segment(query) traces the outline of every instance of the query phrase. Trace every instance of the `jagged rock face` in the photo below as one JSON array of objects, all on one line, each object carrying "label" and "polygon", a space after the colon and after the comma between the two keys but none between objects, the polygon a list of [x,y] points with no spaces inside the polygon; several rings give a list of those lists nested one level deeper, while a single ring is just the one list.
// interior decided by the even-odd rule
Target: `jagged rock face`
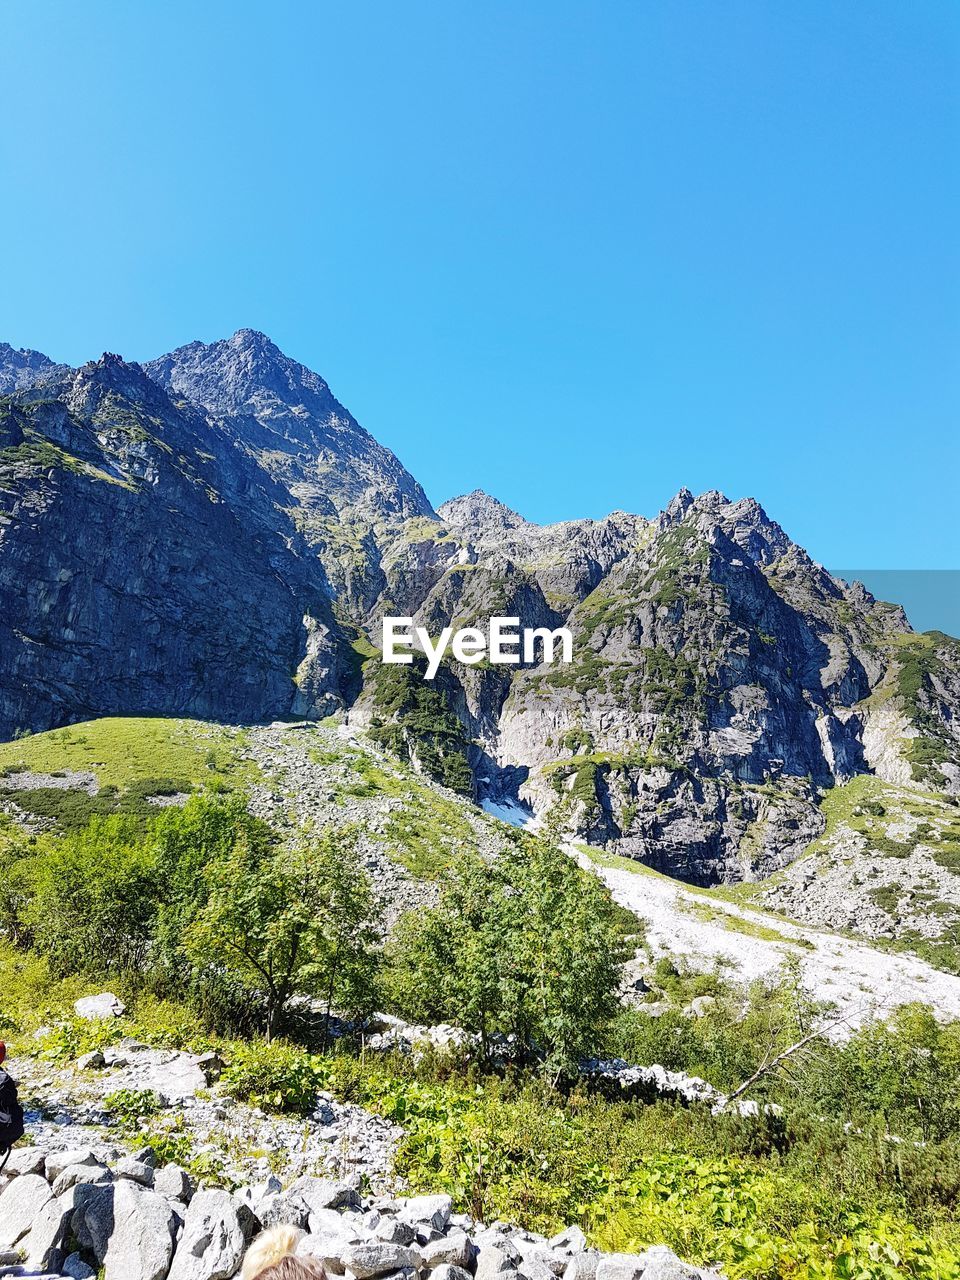
[{"label": "jagged rock face", "polygon": [[255,472],[195,408],[178,406],[137,366],[106,357],[0,405],[0,729],[6,738],[18,729],[40,729],[101,714],[130,712],[194,714],[229,720],[257,719],[287,712],[297,692],[294,678],[305,659],[316,705],[334,704],[344,680],[323,569],[280,509],[280,495],[267,474]]},{"label": "jagged rock face", "polygon": [[42,353],[28,349],[15,349],[6,343],[0,343],[0,395],[5,395],[25,387],[33,386],[42,381],[59,373],[66,372],[68,367],[56,364]]},{"label": "jagged rock face", "polygon": [[415,517],[436,518],[424,491],[393,454],[377,442],[334,397],[324,379],[283,354],[270,340],[254,330],[240,330],[230,339],[209,344],[194,342],[145,365],[146,372],[173,395],[201,407],[246,456],[284,487],[291,520],[323,562],[339,600],[350,613],[360,618],[386,584],[380,565],[383,545],[403,522]]},{"label": "jagged rock face", "polygon": [[[830,577],[752,500],[681,491],[654,521],[624,513],[539,527],[479,490],[434,510],[414,478],[350,416],[320,377],[288,358],[261,334],[243,329],[225,342],[190,344],[141,368],[111,356],[73,372],[34,353],[1,346],[0,475],[0,735],[108,713],[163,712],[248,721],[290,713],[311,717],[345,705],[356,722],[385,731],[409,709],[444,720],[439,734],[495,795],[521,797],[559,831],[605,845],[702,884],[762,876],[794,859],[824,827],[818,804],[825,789],[870,770],[897,784],[960,794],[960,645],[946,636],[915,636],[900,610]],[[574,664],[512,668],[444,664],[431,705],[376,679],[376,658],[361,672],[362,630],[376,645],[383,613],[408,614],[435,634],[445,625],[485,625],[492,615],[518,616],[524,626],[572,629]],[[439,757],[406,726],[391,737],[406,743],[413,760]]]}]

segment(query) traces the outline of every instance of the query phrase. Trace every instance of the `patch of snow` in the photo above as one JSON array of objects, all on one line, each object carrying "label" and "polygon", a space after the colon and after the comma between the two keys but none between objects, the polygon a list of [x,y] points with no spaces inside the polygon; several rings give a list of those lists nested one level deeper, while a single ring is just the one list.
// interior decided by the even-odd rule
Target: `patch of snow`
[{"label": "patch of snow", "polygon": [[534,821],[534,814],[527,806],[508,798],[497,800],[485,797],[481,802],[481,808],[487,813],[513,826],[521,828],[529,827]]}]

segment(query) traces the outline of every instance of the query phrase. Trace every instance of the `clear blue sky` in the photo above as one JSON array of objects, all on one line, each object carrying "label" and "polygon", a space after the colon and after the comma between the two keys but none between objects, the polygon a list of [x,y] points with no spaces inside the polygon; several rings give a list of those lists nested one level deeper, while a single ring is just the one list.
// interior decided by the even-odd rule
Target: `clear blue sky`
[{"label": "clear blue sky", "polygon": [[755,497],[824,564],[892,568],[960,568],[960,360],[960,7],[955,0],[699,0],[349,3],[9,0],[3,6],[0,338],[76,364],[107,349],[143,359],[195,338],[212,340],[245,325],[265,330],[292,355],[318,369],[364,425],[398,453],[436,502],[479,485],[538,521],[628,509],[654,514],[681,485]]}]

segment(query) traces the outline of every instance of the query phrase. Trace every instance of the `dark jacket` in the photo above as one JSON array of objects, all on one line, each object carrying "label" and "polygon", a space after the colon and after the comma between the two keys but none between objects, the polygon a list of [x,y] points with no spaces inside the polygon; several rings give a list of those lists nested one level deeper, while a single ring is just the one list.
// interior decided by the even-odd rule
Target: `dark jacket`
[{"label": "dark jacket", "polygon": [[0,1069],[0,1158],[24,1135],[24,1122],[23,1111],[18,1099],[17,1089],[13,1080],[4,1070]]}]

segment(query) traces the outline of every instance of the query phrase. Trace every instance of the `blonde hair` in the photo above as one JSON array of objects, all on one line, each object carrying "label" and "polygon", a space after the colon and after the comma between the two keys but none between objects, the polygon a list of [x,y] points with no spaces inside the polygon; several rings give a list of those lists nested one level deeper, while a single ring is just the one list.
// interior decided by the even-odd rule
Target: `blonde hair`
[{"label": "blonde hair", "polygon": [[[298,1245],[303,1236],[303,1231],[288,1225],[281,1225],[266,1231],[257,1237],[245,1255],[241,1272],[241,1280],[257,1280],[273,1268],[279,1268],[279,1264],[288,1260],[294,1266],[286,1266],[282,1269],[287,1275],[286,1280],[295,1280],[298,1269],[305,1263],[313,1263],[313,1259],[300,1260],[294,1257]],[[319,1277],[315,1267],[306,1265],[300,1273],[303,1277],[314,1277],[318,1280],[325,1274],[321,1265]]]}]

